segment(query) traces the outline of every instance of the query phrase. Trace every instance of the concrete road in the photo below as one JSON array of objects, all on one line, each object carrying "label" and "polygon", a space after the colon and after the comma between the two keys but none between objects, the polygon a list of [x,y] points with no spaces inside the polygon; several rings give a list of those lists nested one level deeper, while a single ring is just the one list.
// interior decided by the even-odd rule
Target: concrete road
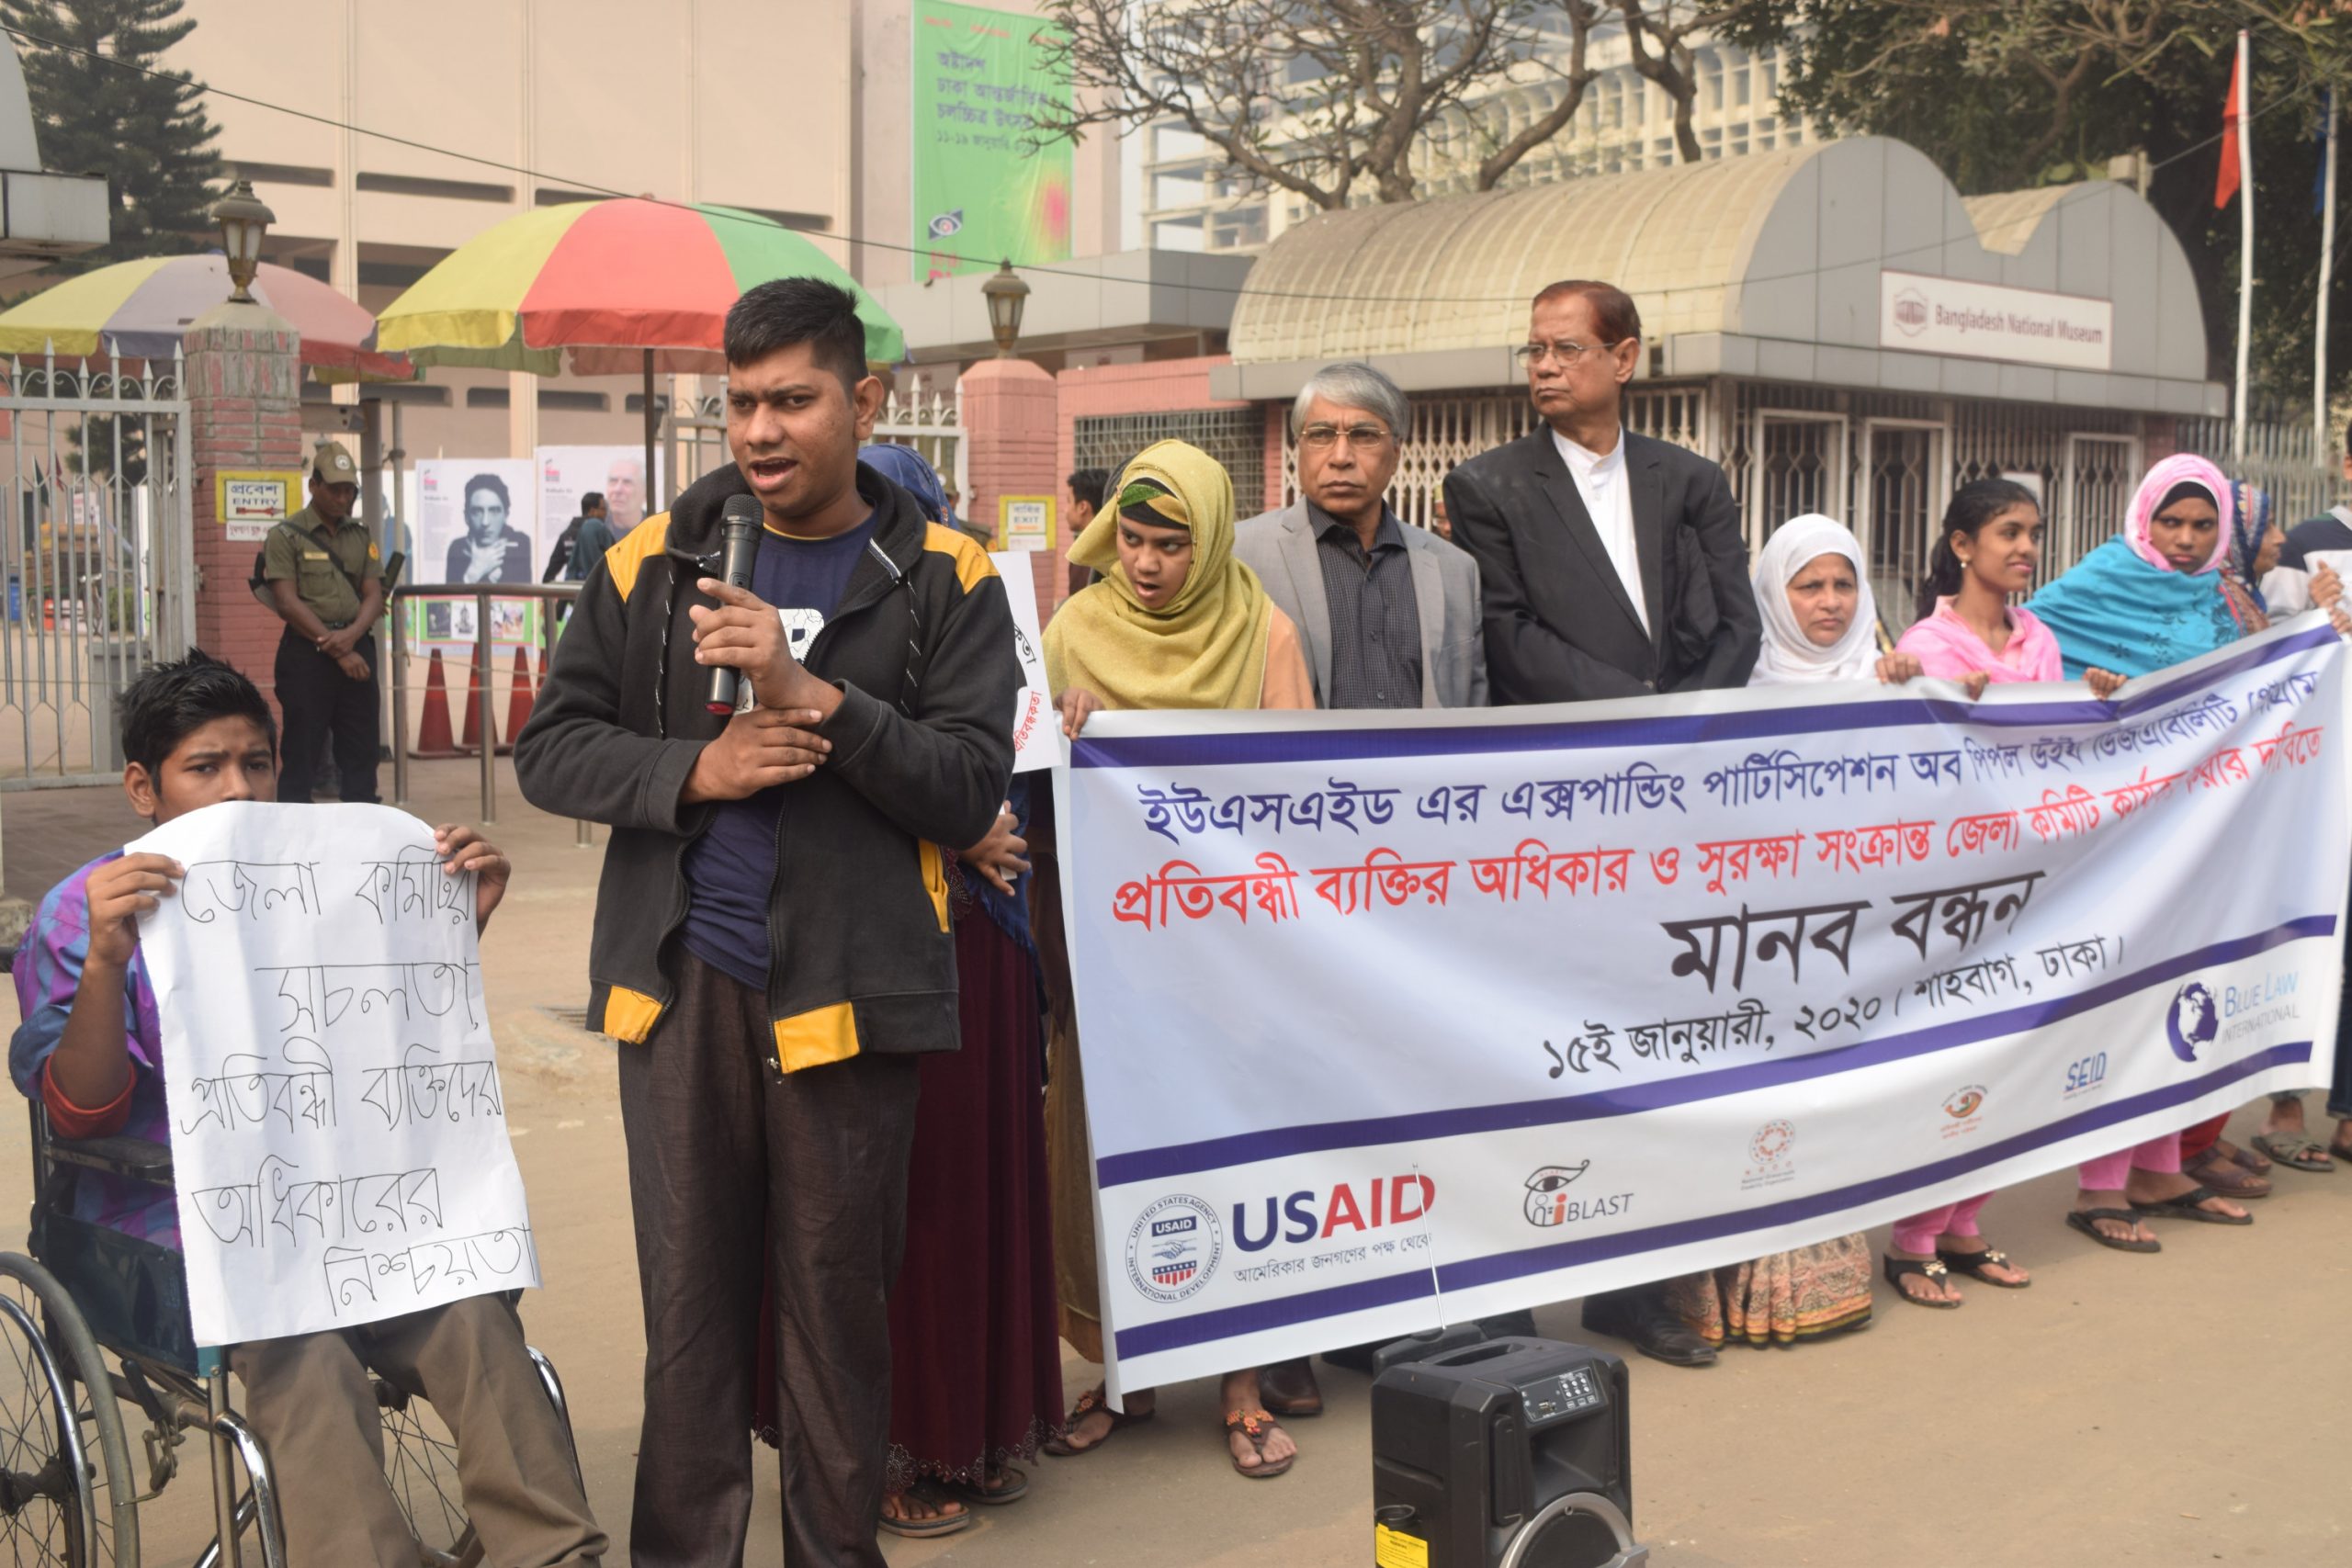
[{"label": "concrete road", "polygon": [[[1791,1351],[1733,1351],[1711,1371],[1633,1362],[1635,1525],[1659,1568],[1880,1568],[1883,1565],[2352,1563],[2352,1469],[2343,1439],[2343,1393],[2352,1386],[2352,1166],[2326,1178],[2283,1171],[2251,1230],[2160,1222],[2165,1252],[2147,1258],[2099,1249],[2062,1227],[2072,1179],[2053,1177],[2001,1193],[1985,1212],[1986,1232],[2037,1274],[2024,1293],[1973,1287],[1962,1311],[1938,1314],[1903,1304],[1882,1284],[1877,1321],[1866,1332]],[[548,1289],[525,1302],[526,1326],[566,1378],[592,1498],[616,1540],[627,1540],[642,1345],[611,1049],[561,1016],[583,1001],[587,922],[599,852],[573,848],[571,826],[524,807],[505,773],[496,838],[518,861],[518,882],[484,942],[490,1001]],[[1166,1391],[1158,1419],[1082,1460],[1035,1461],[1032,1495],[951,1539],[887,1544],[894,1565],[1116,1564],[1116,1568],[1356,1568],[1370,1562],[1368,1399],[1362,1377],[1325,1368],[1329,1414],[1294,1427],[1304,1453],[1287,1478],[1248,1483],[1226,1467],[1212,1382]],[[6,797],[9,891],[26,897],[137,826],[115,795],[81,790]],[[151,1562],[188,1562],[209,1533],[200,1468],[141,1511]],[[420,766],[420,815],[471,815],[473,773],[464,762]],[[29,1196],[22,1118],[0,1114],[0,1210],[21,1215]],[[762,1449],[750,1563],[779,1565],[773,1455]],[[1576,1337],[1572,1305],[1538,1313],[1546,1333]],[[1096,1371],[1072,1358],[1064,1371],[1074,1394]]]}]

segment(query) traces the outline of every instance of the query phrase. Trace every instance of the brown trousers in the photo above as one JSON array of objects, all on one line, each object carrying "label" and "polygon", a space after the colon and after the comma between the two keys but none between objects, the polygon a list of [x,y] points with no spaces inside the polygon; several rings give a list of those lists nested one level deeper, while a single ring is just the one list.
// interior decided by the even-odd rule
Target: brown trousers
[{"label": "brown trousers", "polygon": [[[758,1333],[775,1336],[785,1561],[795,1568],[882,1568],[876,1533],[885,1479],[890,1375],[888,1300],[902,1253],[907,1174],[918,1089],[916,1056],[864,1055],[786,1075],[777,1070],[763,995],[681,953],[676,1002],[646,1045],[619,1045],[619,1080],[646,1332],[645,1393],[630,1545],[634,1568],[701,1568],[741,1562],[752,1504],[752,1429]],[[775,1289],[775,1321],[759,1323],[764,1256]]]},{"label": "brown trousers", "polygon": [[599,1563],[607,1545],[574,1476],[562,1427],[526,1354],[519,1321],[503,1298],[484,1296],[345,1330],[247,1343],[232,1348],[231,1366],[245,1388],[243,1409],[268,1453],[278,1487],[290,1568],[414,1568],[418,1546],[384,1478],[384,1441],[369,1368],[397,1387],[425,1397],[457,1440],[465,1506],[491,1563],[514,1568]]}]

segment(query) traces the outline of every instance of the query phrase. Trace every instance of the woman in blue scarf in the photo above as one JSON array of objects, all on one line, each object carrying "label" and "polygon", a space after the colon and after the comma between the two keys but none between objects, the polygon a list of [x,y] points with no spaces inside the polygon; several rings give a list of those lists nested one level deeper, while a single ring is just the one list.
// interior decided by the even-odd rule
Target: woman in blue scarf
[{"label": "woman in blue scarf", "polygon": [[[2096,665],[2136,679],[2229,645],[2246,632],[2224,589],[2222,567],[2233,552],[2236,502],[2231,484],[2215,466],[2201,457],[2177,454],[2154,465],[2135,494],[2124,534],[2107,542],[2036,596],[2028,606],[2056,637],[2068,676]],[[2158,1242],[2140,1221],[2147,1212],[2232,1226],[2251,1224],[2251,1216],[2230,1198],[2262,1196],[2270,1184],[2233,1164],[2213,1145],[2219,1121],[2189,1130],[2201,1137],[2195,1168],[2184,1171],[2182,1134],[2168,1134],[2083,1164],[2070,1226],[2104,1246],[2132,1252],[2155,1252]]]}]

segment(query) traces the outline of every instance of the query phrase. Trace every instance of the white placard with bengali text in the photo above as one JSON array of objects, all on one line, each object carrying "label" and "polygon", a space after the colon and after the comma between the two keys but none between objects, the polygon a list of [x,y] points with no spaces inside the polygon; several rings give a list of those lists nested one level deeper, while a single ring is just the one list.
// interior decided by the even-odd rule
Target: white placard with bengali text
[{"label": "white placard with bengali text", "polygon": [[1045,668],[1031,556],[1021,551],[994,552],[990,558],[1003,581],[1015,631],[1015,644],[1025,682],[1017,695],[1012,730],[1015,746],[1014,773],[1057,766],[1062,760],[1062,741]]},{"label": "white placard with bengali text", "polygon": [[2109,300],[1894,271],[1881,272],[1880,347],[2102,372],[2111,367],[2114,332],[2113,305]]},{"label": "white placard with bengali text", "polygon": [[2081,684],[1996,687],[1976,705],[1945,682],[1786,688],[1481,712],[1097,714],[1057,775],[1065,895],[1095,1173],[1102,1298],[1115,1392],[1358,1344],[1809,1245],[2124,1148],[2269,1092],[2324,1084],[2332,1074],[2347,873],[2345,647],[2312,615],[2095,702]]},{"label": "white placard with bengali text", "polygon": [[425,824],[386,806],[225,803],[179,818],[128,847],[173,856],[187,869],[180,891],[143,921],[141,946],[161,1017],[164,1082],[191,1315],[198,1342],[216,1346],[351,1326],[480,1294],[538,1284],[537,1264],[486,1013],[475,927],[473,877],[445,874]]}]

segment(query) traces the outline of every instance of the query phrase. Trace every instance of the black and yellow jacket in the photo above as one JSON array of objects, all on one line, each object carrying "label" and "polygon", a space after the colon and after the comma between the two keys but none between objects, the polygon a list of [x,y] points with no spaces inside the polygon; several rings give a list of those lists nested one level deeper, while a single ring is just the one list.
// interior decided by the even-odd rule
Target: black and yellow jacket
[{"label": "black and yellow jacket", "polygon": [[[857,488],[882,518],[834,613],[804,653],[805,666],[845,693],[822,731],[834,750],[814,774],[786,787],[771,902],[768,1006],[779,1063],[788,1072],[859,1054],[947,1051],[959,1044],[957,990],[941,845],[960,849],[985,837],[1004,797],[1012,757],[1012,721],[1021,678],[1005,591],[984,550],[960,533],[929,523],[910,495],[861,464]],[[589,1027],[629,1042],[647,1042],[675,994],[668,968],[688,902],[684,853],[714,812],[678,799],[697,755],[726,722],[705,708],[709,670],[694,662],[690,606],[712,603],[693,585],[717,571],[722,504],[749,488],[732,464],[694,483],[669,513],[650,518],[614,545],[587,578],[514,758],[521,793],[541,810],[610,825],[591,945]]]}]

